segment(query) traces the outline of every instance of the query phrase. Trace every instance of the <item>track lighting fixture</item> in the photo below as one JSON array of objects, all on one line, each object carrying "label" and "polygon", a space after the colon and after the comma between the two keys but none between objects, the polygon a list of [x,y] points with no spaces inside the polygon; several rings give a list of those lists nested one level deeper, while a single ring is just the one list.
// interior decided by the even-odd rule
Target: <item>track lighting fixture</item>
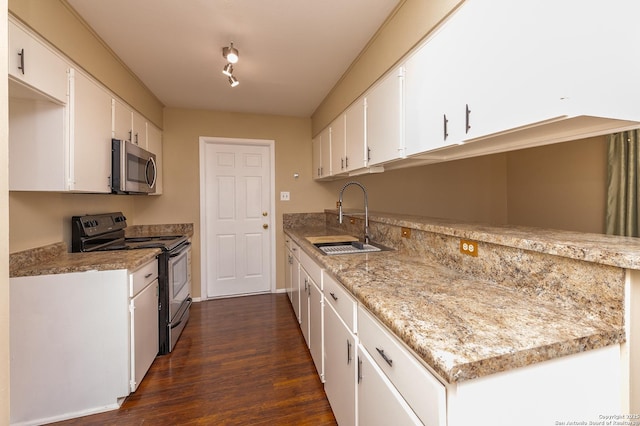
[{"label": "track lighting fixture", "polygon": [[222,47],[222,53],[223,57],[227,60],[227,64],[223,67],[222,73],[228,77],[229,84],[233,87],[236,87],[239,83],[236,77],[233,76],[233,64],[237,63],[239,55],[239,53],[237,49],[233,47],[233,42],[231,42],[229,47]]},{"label": "track lighting fixture", "polygon": [[238,50],[233,47],[233,42],[231,42],[229,47],[223,47],[222,52],[223,57],[230,63],[233,64],[237,63],[239,57],[239,53]]},{"label": "track lighting fixture", "polygon": [[227,63],[224,67],[222,71],[223,74],[230,77],[233,75],[233,66],[231,63]]}]

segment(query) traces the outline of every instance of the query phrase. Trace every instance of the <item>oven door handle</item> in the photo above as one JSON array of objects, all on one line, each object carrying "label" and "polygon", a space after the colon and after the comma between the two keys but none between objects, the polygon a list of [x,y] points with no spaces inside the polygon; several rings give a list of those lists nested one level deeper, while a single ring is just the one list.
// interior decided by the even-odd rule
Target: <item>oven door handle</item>
[{"label": "oven door handle", "polygon": [[186,241],[180,248],[180,250],[174,253],[171,253],[169,257],[172,258],[176,257],[180,255],[191,246],[191,242]]},{"label": "oven door handle", "polygon": [[188,312],[189,309],[192,303],[192,298],[188,297],[183,305],[183,306],[187,305],[186,306],[183,310],[182,308],[182,315],[181,313],[180,318],[177,322],[169,324],[171,329],[178,327],[182,322],[186,312]]}]

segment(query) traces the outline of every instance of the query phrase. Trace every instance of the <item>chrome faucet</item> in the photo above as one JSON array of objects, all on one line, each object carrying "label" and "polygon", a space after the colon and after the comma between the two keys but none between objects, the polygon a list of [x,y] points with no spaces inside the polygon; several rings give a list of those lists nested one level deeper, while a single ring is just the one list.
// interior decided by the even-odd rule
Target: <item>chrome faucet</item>
[{"label": "chrome faucet", "polygon": [[364,186],[358,182],[354,181],[350,181],[344,185],[340,191],[339,196],[339,200],[337,204],[339,211],[339,223],[342,224],[343,222],[343,211],[342,207],[343,195],[344,191],[347,187],[351,185],[355,185],[359,187],[363,190],[364,198],[365,227],[364,228],[364,243],[367,244],[369,243],[369,230],[368,207],[368,201],[367,192]]}]

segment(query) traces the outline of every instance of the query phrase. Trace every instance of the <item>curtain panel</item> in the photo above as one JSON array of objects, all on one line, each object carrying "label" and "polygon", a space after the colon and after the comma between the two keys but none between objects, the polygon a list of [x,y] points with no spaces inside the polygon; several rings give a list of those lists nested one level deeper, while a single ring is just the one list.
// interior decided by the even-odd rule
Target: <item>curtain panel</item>
[{"label": "curtain panel", "polygon": [[638,237],[640,228],[638,191],[640,187],[640,131],[636,129],[609,135],[608,140],[608,171],[606,217],[606,234]]}]

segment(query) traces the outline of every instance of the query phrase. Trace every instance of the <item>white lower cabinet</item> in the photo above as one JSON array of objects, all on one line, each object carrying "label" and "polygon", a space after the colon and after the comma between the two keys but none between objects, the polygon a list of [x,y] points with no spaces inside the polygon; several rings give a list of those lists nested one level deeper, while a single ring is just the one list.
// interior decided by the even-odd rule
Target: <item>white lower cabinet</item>
[{"label": "white lower cabinet", "polygon": [[159,300],[157,262],[154,260],[133,273],[129,275],[130,283],[130,294],[131,298],[129,307],[130,313],[131,357],[131,372],[130,389],[133,393],[137,388],[156,357],[159,349]]},{"label": "white lower cabinet", "polygon": [[324,345],[325,349],[324,354],[325,392],[337,422],[341,426],[351,426],[356,424],[356,386],[357,344],[355,336],[341,319],[330,303],[326,300],[324,318],[325,324]]},{"label": "white lower cabinet", "polygon": [[324,304],[322,292],[313,280],[310,280],[309,285],[309,332],[310,352],[320,378],[324,383],[324,308]]},{"label": "white lower cabinet", "polygon": [[288,253],[287,260],[290,270],[290,281],[287,281],[289,290],[288,291],[289,297],[297,321],[300,325],[300,304],[302,292],[300,290],[300,276],[299,249],[298,245],[289,238],[286,238],[287,242],[287,249]]},{"label": "white lower cabinet", "polygon": [[358,424],[367,426],[410,425],[421,425],[421,422],[393,385],[372,359],[361,344],[358,349],[358,377],[357,398]]},{"label": "white lower cabinet", "polygon": [[310,318],[309,311],[310,282],[309,278],[303,268],[300,268],[300,325],[303,336],[308,347],[310,347],[310,329],[309,322]]},{"label": "white lower cabinet", "polygon": [[[603,413],[622,413],[621,345],[613,345],[456,383],[445,384],[391,331],[353,297],[351,293],[302,250],[298,249],[300,261],[300,310],[301,326],[320,376],[323,380],[326,394],[339,426],[401,425],[466,426],[471,424],[505,426],[516,424],[531,426],[561,422],[567,419],[596,422]],[[293,256],[295,269],[297,257]]]},{"label": "white lower cabinet", "polygon": [[94,271],[36,276],[10,278],[10,334],[11,379],[10,424],[44,424],[119,408],[122,401],[137,387],[153,361],[158,350],[158,332],[157,261],[154,259],[133,272],[125,270]]}]

